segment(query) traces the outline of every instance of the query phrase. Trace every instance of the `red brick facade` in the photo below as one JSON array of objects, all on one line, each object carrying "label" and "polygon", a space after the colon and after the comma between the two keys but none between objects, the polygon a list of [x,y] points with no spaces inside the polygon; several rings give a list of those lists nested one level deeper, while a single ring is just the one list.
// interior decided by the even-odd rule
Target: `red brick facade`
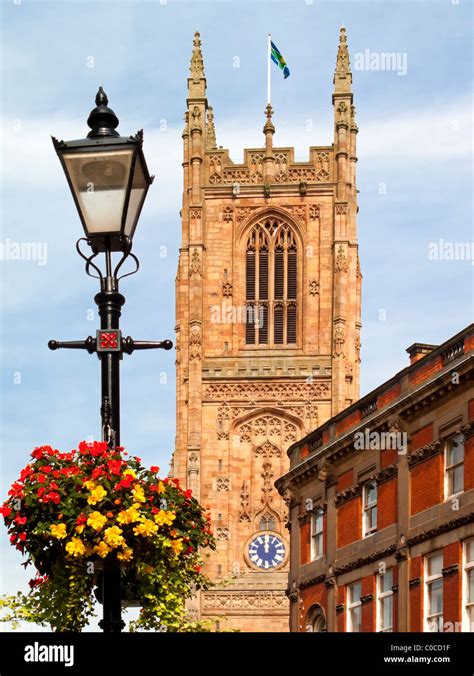
[{"label": "red brick facade", "polygon": [[443,497],[444,473],[444,460],[442,455],[438,454],[415,467],[411,473],[411,514],[415,514],[435,505],[442,501]]},{"label": "red brick facade", "polygon": [[[343,632],[358,626],[365,632],[386,630],[387,616],[393,631],[426,631],[435,627],[449,633],[469,626],[466,604],[467,582],[463,553],[474,534],[474,401],[471,396],[474,367],[473,340],[474,327],[470,326],[439,347],[422,345],[424,353],[396,377],[319,428],[289,449],[290,471],[276,482],[278,490],[287,497],[290,509],[291,540],[299,549],[299,557],[291,556],[289,581],[291,631],[323,630]],[[323,555],[311,559],[309,507],[325,509]],[[460,445],[461,453],[454,462],[451,449]],[[310,450],[302,463],[301,448]]]}]

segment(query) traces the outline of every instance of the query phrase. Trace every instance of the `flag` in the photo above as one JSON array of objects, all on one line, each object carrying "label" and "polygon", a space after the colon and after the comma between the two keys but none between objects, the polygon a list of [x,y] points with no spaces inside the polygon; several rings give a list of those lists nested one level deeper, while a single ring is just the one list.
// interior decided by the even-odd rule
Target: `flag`
[{"label": "flag", "polygon": [[285,60],[275,44],[271,40],[271,59],[282,71],[285,79],[291,74]]}]

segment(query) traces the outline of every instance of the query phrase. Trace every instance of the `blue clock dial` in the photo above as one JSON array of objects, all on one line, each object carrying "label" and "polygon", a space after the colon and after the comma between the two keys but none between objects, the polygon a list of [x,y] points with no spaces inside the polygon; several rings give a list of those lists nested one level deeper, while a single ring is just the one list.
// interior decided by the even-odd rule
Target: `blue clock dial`
[{"label": "blue clock dial", "polygon": [[248,557],[251,563],[256,567],[263,570],[269,570],[274,569],[282,565],[285,559],[286,553],[286,549],[285,544],[279,536],[273,533],[264,532],[257,535],[252,539],[248,546]]}]

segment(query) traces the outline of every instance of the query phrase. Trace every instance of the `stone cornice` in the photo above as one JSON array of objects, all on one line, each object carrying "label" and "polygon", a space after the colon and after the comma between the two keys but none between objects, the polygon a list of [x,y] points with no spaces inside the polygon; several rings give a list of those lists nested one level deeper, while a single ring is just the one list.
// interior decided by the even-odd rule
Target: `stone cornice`
[{"label": "stone cornice", "polygon": [[442,568],[442,573],[443,577],[446,577],[455,574],[459,573],[460,569],[460,567],[458,563],[456,563],[450,566]]},{"label": "stone cornice", "polygon": [[374,600],[374,595],[371,593],[368,594],[360,597],[360,600],[362,604],[365,604]]},{"label": "stone cornice", "polygon": [[437,440],[432,442],[431,442],[409,454],[408,459],[408,463],[411,468],[422,462],[442,452],[444,447],[442,440]]},{"label": "stone cornice", "polygon": [[321,583],[326,580],[326,575],[327,574],[323,573],[303,581],[298,585],[298,589],[304,589]]},{"label": "stone cornice", "polygon": [[376,474],[375,479],[378,485],[390,480],[398,475],[398,464],[394,463],[382,469]]},{"label": "stone cornice", "polygon": [[407,560],[408,556],[408,550],[406,546],[403,546],[398,549],[397,549],[395,553],[395,557],[397,561],[402,561]]},{"label": "stone cornice", "polygon": [[417,535],[407,539],[407,545],[411,547],[432,538],[459,527],[474,522],[474,510],[466,515],[451,520],[431,529],[422,532]]},{"label": "stone cornice", "polygon": [[382,550],[376,551],[367,556],[359,558],[339,567],[335,568],[334,575],[338,576],[344,574],[380,559],[394,554],[396,550],[396,545],[394,544]]},{"label": "stone cornice", "polygon": [[352,499],[360,496],[362,492],[362,484],[356,484],[340,492],[335,495],[335,504],[337,508]]},{"label": "stone cornice", "polygon": [[409,589],[414,588],[420,585],[421,583],[421,577],[417,577],[409,580]]},{"label": "stone cornice", "polygon": [[474,421],[472,421],[460,427],[460,432],[463,434],[465,439],[467,439],[473,436],[474,434]]}]

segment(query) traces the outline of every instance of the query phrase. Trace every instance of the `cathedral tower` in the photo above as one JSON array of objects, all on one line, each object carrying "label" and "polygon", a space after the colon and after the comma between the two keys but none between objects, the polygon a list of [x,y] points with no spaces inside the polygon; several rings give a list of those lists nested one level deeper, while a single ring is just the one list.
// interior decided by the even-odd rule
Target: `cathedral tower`
[{"label": "cathedral tower", "polygon": [[209,505],[218,545],[205,567],[212,579],[226,583],[199,595],[196,611],[201,618],[221,616],[220,627],[256,631],[288,631],[288,627],[286,507],[274,487],[274,481],[288,469],[287,446],[359,398],[360,302],[361,279],[356,232],[357,194],[355,182],[357,128],[351,88],[352,82],[345,31],[342,27],[334,77],[334,144],[310,147],[308,162],[296,162],[291,147],[274,147],[273,109],[267,105],[263,147],[244,150],[244,164],[234,164],[227,150],[217,145],[213,111],[207,100],[204,67],[199,32],[194,36],[184,128],[182,232],[176,287],[177,436],[172,470],[204,505]]}]

